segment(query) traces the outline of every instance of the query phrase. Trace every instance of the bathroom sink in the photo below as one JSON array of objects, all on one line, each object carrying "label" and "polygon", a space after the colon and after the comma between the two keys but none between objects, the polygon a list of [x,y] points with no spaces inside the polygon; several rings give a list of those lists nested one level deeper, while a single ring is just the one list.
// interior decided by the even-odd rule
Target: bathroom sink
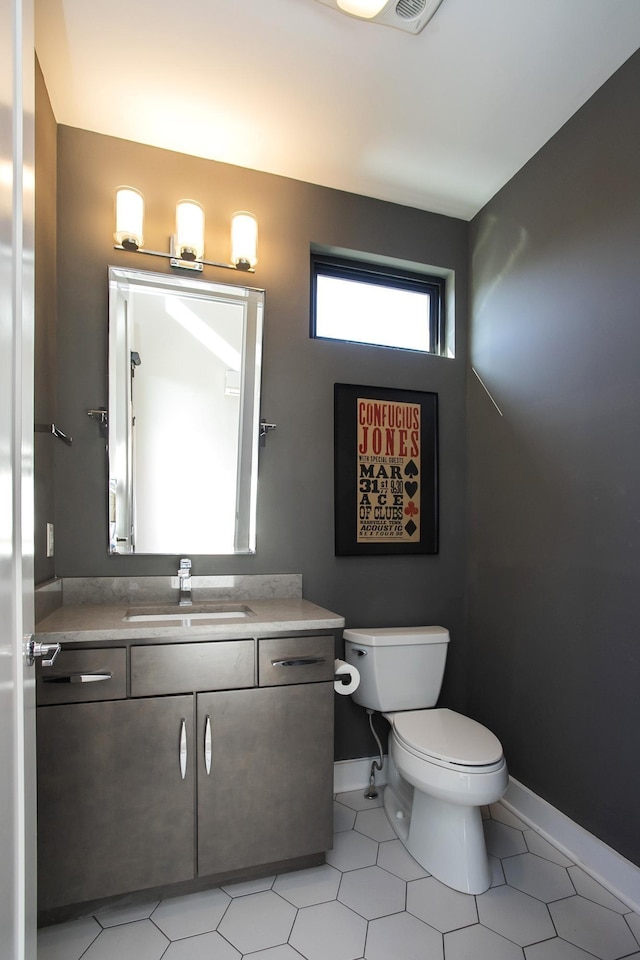
[{"label": "bathroom sink", "polygon": [[237,619],[253,615],[251,608],[243,604],[215,602],[207,602],[195,603],[190,606],[179,607],[178,604],[156,606],[150,605],[129,608],[124,616],[124,620],[135,622],[168,622],[197,620],[202,621],[222,619]]}]

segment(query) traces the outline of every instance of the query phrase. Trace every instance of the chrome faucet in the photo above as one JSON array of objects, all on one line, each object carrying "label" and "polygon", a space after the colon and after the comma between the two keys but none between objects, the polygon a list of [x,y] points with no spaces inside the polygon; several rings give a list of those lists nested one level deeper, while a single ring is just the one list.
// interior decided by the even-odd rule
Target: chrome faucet
[{"label": "chrome faucet", "polygon": [[188,606],[192,605],[191,592],[191,559],[184,558],[180,560],[178,573],[179,583],[179,606]]}]

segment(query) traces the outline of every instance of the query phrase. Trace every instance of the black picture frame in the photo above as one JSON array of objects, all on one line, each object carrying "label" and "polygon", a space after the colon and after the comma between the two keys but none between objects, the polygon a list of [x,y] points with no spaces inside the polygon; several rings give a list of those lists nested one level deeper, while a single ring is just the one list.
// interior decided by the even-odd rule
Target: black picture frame
[{"label": "black picture frame", "polygon": [[337,556],[433,554],[438,553],[438,394],[431,392],[334,383],[334,454],[335,552]]}]

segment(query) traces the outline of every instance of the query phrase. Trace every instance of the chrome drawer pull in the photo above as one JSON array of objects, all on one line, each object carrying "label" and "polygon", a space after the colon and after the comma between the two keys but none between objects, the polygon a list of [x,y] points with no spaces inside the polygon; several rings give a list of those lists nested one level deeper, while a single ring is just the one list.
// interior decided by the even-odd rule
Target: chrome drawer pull
[{"label": "chrome drawer pull", "polygon": [[207,775],[210,775],[212,763],[212,733],[210,716],[207,714],[205,724],[204,756],[205,762],[205,767]]},{"label": "chrome drawer pull", "polygon": [[187,743],[186,720],[182,718],[181,723],[180,739],[179,754],[179,758],[181,777],[184,781],[186,777],[187,763]]},{"label": "chrome drawer pull", "polygon": [[43,683],[83,683],[107,681],[112,679],[112,675],[110,671],[107,673],[94,673],[90,674],[82,673],[77,673],[65,675],[43,677]]},{"label": "chrome drawer pull", "polygon": [[281,667],[304,666],[326,663],[326,658],[316,657],[308,657],[306,658],[302,658],[278,660],[272,660],[271,662],[273,667]]}]

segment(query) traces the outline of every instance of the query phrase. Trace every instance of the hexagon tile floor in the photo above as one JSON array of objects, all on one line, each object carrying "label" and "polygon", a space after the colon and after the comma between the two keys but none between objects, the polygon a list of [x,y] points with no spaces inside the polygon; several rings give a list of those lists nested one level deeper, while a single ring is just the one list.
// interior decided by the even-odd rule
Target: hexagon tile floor
[{"label": "hexagon tile floor", "polygon": [[481,896],[456,893],[426,873],[409,855],[389,827],[379,801],[367,801],[359,791],[338,795],[335,804],[335,842],[324,866],[176,898],[134,905],[124,900],[83,919],[42,929],[38,941],[38,960],[256,960],[508,960],[640,960],[640,917],[498,803],[486,811],[485,830],[493,871],[493,886]]}]

